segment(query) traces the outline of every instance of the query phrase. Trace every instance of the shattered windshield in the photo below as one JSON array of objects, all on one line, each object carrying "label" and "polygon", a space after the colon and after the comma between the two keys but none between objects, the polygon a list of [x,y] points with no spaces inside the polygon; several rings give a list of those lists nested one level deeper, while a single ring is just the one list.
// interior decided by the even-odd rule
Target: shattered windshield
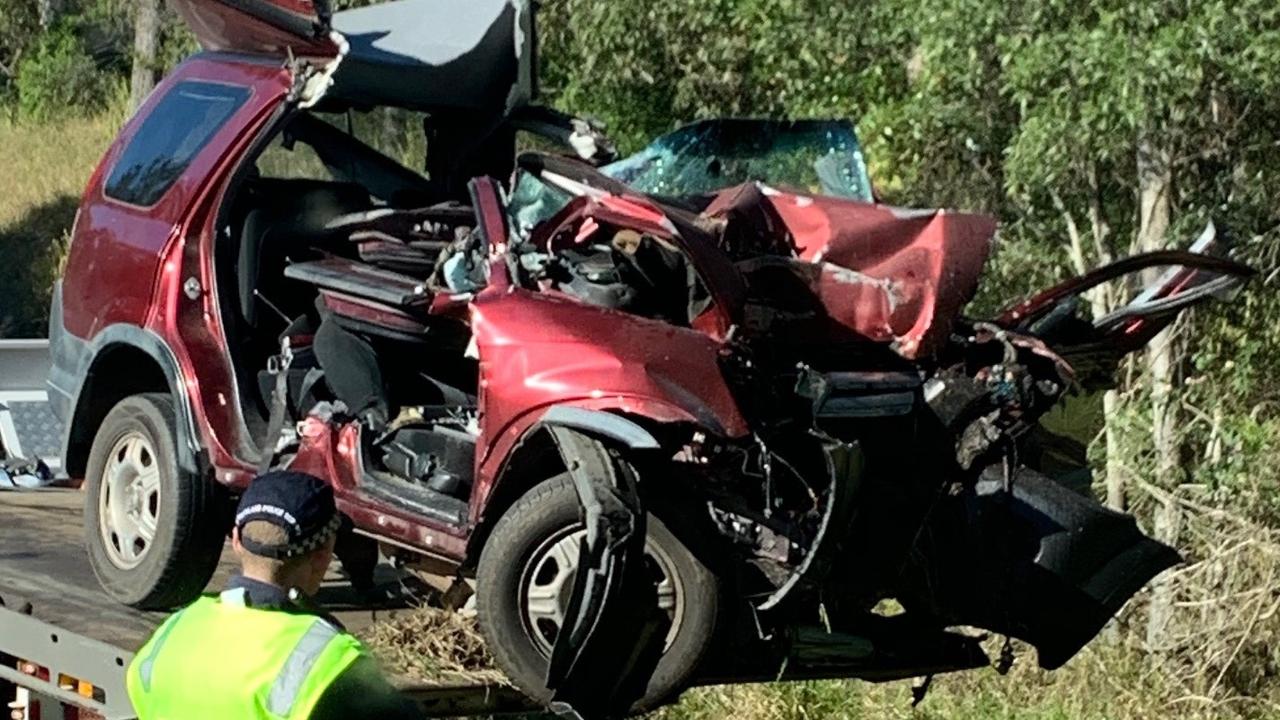
[{"label": "shattered windshield", "polygon": [[601,168],[601,172],[649,194],[675,196],[706,194],[752,180],[796,191],[872,202],[871,186],[861,148],[852,124],[847,121],[821,120],[787,121],[723,119],[697,122],[658,138],[639,153]]},{"label": "shattered windshield", "polygon": [[570,202],[572,197],[569,193],[546,183],[534,173],[521,171],[516,174],[515,181],[507,201],[507,210],[513,233],[523,239],[527,239],[534,228],[550,219]]}]

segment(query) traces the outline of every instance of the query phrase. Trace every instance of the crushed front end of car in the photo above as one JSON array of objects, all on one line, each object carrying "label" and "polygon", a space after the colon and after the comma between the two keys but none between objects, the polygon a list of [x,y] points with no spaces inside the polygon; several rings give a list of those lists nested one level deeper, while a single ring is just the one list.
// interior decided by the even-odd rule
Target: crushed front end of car
[{"label": "crushed front end of car", "polygon": [[[1086,644],[1137,590],[1180,558],[1174,550],[1143,535],[1130,517],[1103,507],[1051,458],[1055,439],[1037,420],[1070,393],[1095,389],[1123,355],[1139,348],[1186,306],[1233,291],[1251,275],[1249,268],[1215,256],[1211,231],[1189,252],[1151,255],[1049,291],[989,321],[960,314],[976,290],[997,226],[989,217],[945,211],[905,211],[855,199],[787,192],[758,182],[682,196],[669,184],[663,197],[647,195],[581,163],[547,156],[526,156],[507,205],[511,231],[508,261],[515,286],[615,314],[619,325],[663,323],[670,339],[704,335],[715,347],[716,381],[697,384],[660,379],[675,350],[657,329],[614,359],[698,406],[700,392],[728,388],[735,413],[716,398],[717,412],[647,415],[643,405],[607,404],[653,429],[670,464],[658,480],[640,475],[639,495],[679,503],[715,540],[699,546],[731,587],[729,630],[699,671],[703,681],[819,677],[902,678],[987,665],[973,628],[1023,640],[1036,648],[1041,667],[1057,668]],[[1124,311],[1090,322],[1075,315],[1078,296],[1097,282],[1158,264],[1173,268]]]}]

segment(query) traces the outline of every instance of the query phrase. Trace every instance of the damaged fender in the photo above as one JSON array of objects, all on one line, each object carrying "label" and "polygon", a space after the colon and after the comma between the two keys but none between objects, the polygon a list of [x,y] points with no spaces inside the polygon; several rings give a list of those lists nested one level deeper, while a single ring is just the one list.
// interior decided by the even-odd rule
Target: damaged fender
[{"label": "damaged fender", "polygon": [[657,443],[639,426],[615,415],[602,425],[600,413],[560,407],[549,412],[543,421],[570,475],[581,504],[586,532],[579,549],[579,562],[564,625],[553,648],[546,681],[553,694],[552,710],[564,716],[595,717],[623,714],[641,695],[658,661],[669,621],[657,606],[656,589],[643,571],[647,517],[639,495],[637,467],[591,431],[639,450],[657,448]]}]

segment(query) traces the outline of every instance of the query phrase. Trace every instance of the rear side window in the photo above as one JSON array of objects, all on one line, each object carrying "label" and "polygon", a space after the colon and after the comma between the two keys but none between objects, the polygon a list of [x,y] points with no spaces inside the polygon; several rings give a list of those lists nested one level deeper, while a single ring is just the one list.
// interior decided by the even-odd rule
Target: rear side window
[{"label": "rear side window", "polygon": [[250,88],[206,82],[186,81],[175,85],[146,118],[120,157],[106,183],[105,194],[122,202],[140,206],[153,206],[185,171],[195,157],[250,96]]}]

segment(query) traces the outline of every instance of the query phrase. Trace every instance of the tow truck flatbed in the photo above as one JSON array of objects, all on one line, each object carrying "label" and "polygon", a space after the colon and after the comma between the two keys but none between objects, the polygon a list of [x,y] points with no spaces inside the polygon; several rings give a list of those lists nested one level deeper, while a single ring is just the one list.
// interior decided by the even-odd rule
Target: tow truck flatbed
[{"label": "tow truck flatbed", "polygon": [[[8,608],[0,611],[0,696],[0,707],[14,698],[3,683],[19,680],[27,698],[42,697],[45,709],[26,720],[57,717],[47,708],[77,704],[109,720],[130,717],[120,713],[124,666],[166,615],[133,610],[115,603],[100,590],[83,549],[82,494],[78,490],[62,489],[0,493],[0,594]],[[398,685],[422,706],[426,718],[535,712],[535,708],[522,695],[503,685],[454,682],[428,683],[405,680]],[[327,580],[320,599],[348,627],[357,632],[396,611],[389,608],[367,609],[343,581],[335,577]],[[17,671],[15,659],[46,669],[53,682],[43,682]],[[56,682],[60,674],[92,685],[105,703],[80,694],[75,684]],[[220,587],[234,568],[226,551],[210,588]],[[30,603],[32,617],[20,617],[14,610]]]}]

